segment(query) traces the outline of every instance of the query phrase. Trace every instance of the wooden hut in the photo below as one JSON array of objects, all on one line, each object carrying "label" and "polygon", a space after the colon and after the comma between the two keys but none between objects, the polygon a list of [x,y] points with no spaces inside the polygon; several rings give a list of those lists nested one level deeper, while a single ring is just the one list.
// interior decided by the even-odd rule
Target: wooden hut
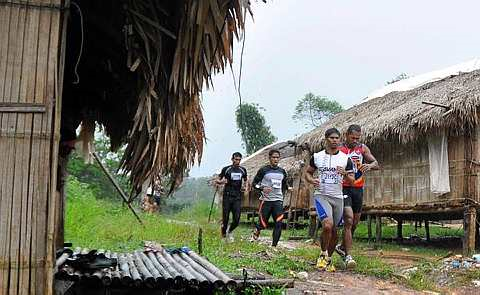
[{"label": "wooden hut", "polygon": [[[283,168],[287,171],[289,184],[294,189],[287,193],[284,199],[284,206],[290,220],[294,217],[296,219],[308,212],[311,195],[308,186],[305,185],[305,181],[301,181],[301,168],[304,162],[296,157],[296,144],[292,141],[285,141],[272,144],[263,148],[242,160],[242,165],[246,168],[251,182],[260,168],[269,163],[268,154],[271,149],[276,149],[280,151],[280,159],[279,166]],[[259,203],[259,192],[253,189],[249,192],[245,192],[242,202],[242,212],[246,212],[249,216],[254,214],[258,211]]]},{"label": "wooden hut", "polygon": [[182,1],[130,0],[35,0],[0,0],[0,166],[0,294],[52,294],[53,284],[55,239],[61,245],[63,221],[62,173],[72,141],[76,139],[75,129],[82,123],[82,139],[86,142],[93,139],[95,124],[100,124],[111,139],[112,149],[127,144],[122,170],[130,175],[133,186],[139,190],[144,182],[159,175],[180,179],[185,170],[201,157],[204,138],[203,121],[199,95],[203,86],[211,84],[211,75],[224,69],[232,60],[233,41],[243,31],[245,13],[250,10],[248,2],[240,0]]},{"label": "wooden hut", "polygon": [[431,82],[407,91],[392,92],[381,97],[371,99],[353,107],[337,115],[329,121],[312,131],[301,136],[297,140],[300,145],[309,147],[310,152],[320,151],[325,129],[335,127],[343,131],[351,124],[358,124],[362,126],[363,140],[370,148],[380,163],[381,170],[367,172],[365,188],[363,214],[376,217],[387,216],[395,218],[399,222],[400,236],[402,220],[439,220],[464,219],[464,248],[468,253],[474,249],[477,214],[480,203],[479,187],[480,157],[480,133],[478,112],[480,104],[480,70],[447,77],[435,82]]}]

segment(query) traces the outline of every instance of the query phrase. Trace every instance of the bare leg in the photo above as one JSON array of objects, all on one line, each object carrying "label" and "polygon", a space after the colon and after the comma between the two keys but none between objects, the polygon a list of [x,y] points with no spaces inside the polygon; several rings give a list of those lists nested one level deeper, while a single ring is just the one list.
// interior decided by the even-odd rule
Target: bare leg
[{"label": "bare leg", "polygon": [[323,252],[324,251],[328,251],[330,248],[330,244],[332,237],[333,224],[333,220],[330,218],[325,218],[322,222],[321,247]]},{"label": "bare leg", "polygon": [[343,216],[344,220],[343,239],[342,248],[345,249],[345,253],[348,255],[349,254],[352,247],[353,228],[354,216],[353,212],[351,207],[345,207],[344,210],[344,214]]}]

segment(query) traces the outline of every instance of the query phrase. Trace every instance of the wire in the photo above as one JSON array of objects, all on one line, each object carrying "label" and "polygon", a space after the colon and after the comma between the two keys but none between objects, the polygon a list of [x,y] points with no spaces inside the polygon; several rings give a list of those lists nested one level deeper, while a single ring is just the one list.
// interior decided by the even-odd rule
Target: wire
[{"label": "wire", "polygon": [[71,3],[75,6],[78,11],[80,16],[81,36],[81,41],[79,54],[75,66],[74,70],[75,80],[73,83],[74,84],[79,84],[80,80],[80,78],[78,72],[78,68],[82,55],[83,51],[84,37],[83,15],[80,7],[76,2],[72,1]]}]

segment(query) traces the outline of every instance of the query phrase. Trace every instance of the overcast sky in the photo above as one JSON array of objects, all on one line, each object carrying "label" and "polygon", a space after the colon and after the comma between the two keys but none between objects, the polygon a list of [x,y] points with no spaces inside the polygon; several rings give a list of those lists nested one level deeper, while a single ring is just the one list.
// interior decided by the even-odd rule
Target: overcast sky
[{"label": "overcast sky", "polygon": [[[264,115],[274,134],[281,140],[287,140],[307,131],[302,124],[293,122],[291,118],[297,101],[308,91],[335,99],[347,108],[357,104],[372,91],[381,87],[400,73],[415,75],[453,65],[480,56],[480,40],[478,16],[480,1],[412,0],[343,0],[331,1],[309,0],[268,0],[266,4],[261,1],[253,1],[254,22],[250,17],[247,23],[241,87],[243,101],[255,102],[266,109]],[[236,130],[234,111],[239,103],[231,72],[214,76],[215,89],[203,92],[203,105],[207,140],[201,165],[193,168],[190,175],[194,177],[211,175],[229,162],[232,152],[237,151],[244,153],[240,136]],[[234,69],[238,79],[241,44],[236,44]]]}]

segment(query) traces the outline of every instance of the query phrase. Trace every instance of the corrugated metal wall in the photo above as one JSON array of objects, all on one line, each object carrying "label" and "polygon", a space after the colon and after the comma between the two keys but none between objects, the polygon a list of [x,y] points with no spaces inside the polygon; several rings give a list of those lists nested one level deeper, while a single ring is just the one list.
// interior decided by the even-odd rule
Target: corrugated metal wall
[{"label": "corrugated metal wall", "polygon": [[5,0],[0,2],[0,241],[0,294],[52,294],[54,253],[53,252],[55,196],[55,182],[56,156],[58,152],[58,119],[60,98],[59,69],[61,17],[63,13],[61,0],[47,0],[23,1]]}]

